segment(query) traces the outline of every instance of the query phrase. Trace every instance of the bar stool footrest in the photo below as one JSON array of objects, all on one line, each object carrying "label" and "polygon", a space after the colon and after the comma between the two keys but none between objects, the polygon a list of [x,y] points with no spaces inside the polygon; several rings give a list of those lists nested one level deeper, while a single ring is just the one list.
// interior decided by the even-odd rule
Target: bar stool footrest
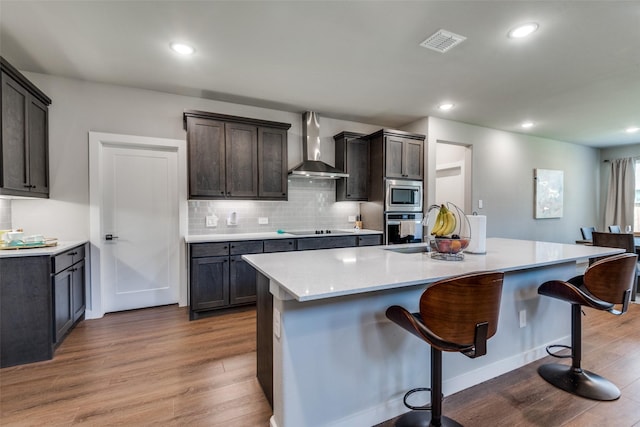
[{"label": "bar stool footrest", "polygon": [[598,401],[609,401],[618,399],[620,396],[620,390],[610,381],[594,373],[581,369],[574,369],[570,366],[559,364],[547,364],[539,367],[538,372],[542,378],[556,387],[575,395]]},{"label": "bar stool footrest", "polygon": [[553,357],[558,358],[572,358],[572,354],[565,355],[561,355],[556,352],[552,352],[551,349],[557,348],[566,349],[572,350],[572,347],[567,345],[557,344],[553,344],[555,345],[550,345],[545,348],[547,354]]}]

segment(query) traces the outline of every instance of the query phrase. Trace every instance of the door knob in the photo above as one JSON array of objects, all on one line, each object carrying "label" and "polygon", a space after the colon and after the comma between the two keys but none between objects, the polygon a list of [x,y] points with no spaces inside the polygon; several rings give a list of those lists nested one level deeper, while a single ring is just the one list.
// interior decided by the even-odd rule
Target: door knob
[{"label": "door knob", "polygon": [[112,234],[106,234],[105,237],[105,239],[109,241],[112,240],[119,238],[117,237],[119,236],[115,236]]}]

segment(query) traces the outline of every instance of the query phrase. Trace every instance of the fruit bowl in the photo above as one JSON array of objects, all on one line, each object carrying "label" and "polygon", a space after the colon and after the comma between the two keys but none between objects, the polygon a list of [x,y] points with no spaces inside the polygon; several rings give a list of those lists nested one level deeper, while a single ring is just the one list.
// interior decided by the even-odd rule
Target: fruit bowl
[{"label": "fruit bowl", "polygon": [[439,253],[452,254],[456,254],[462,251],[467,248],[470,242],[470,238],[455,238],[439,237],[435,237],[430,241],[430,246],[432,250]]},{"label": "fruit bowl", "polygon": [[428,241],[432,250],[431,255],[432,258],[443,260],[460,260],[464,259],[463,252],[469,245],[471,239],[470,226],[468,219],[461,209],[451,202],[447,202],[440,205],[433,205],[429,207],[427,216],[424,223],[429,231]]}]

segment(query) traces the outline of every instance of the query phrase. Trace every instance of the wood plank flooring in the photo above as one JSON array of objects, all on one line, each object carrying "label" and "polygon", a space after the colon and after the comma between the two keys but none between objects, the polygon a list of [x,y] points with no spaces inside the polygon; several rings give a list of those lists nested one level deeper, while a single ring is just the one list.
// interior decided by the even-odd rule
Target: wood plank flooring
[{"label": "wood plank flooring", "polygon": [[205,426],[268,426],[271,410],[256,380],[255,329],[255,309],[189,322],[187,309],[175,306],[162,307],[106,315],[103,319],[88,320],[80,323],[58,349],[53,360],[0,370],[0,426],[132,425]]},{"label": "wood plank flooring", "polygon": [[[107,315],[102,319],[80,322],[57,351],[54,360],[0,370],[0,426],[97,426],[116,425],[139,426],[219,426],[268,427],[271,411],[255,378],[255,311],[251,309],[189,322],[186,308],[169,306]],[[593,426],[640,427],[640,305],[632,304],[628,313],[621,317],[585,309],[583,367],[593,370],[615,382],[622,390],[623,396],[616,402],[596,402],[566,394],[543,381],[536,373],[537,366],[550,360],[546,358],[446,398],[444,405],[445,414],[468,427],[557,426],[574,427]]]}]

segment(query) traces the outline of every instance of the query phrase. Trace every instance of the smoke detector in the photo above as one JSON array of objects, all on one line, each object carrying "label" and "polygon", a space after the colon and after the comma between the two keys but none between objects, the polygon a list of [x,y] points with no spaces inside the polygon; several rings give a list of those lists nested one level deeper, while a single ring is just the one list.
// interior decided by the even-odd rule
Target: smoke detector
[{"label": "smoke detector", "polygon": [[424,41],[420,45],[420,46],[437,51],[437,52],[444,53],[446,52],[466,39],[466,37],[441,29],[429,37]]}]

